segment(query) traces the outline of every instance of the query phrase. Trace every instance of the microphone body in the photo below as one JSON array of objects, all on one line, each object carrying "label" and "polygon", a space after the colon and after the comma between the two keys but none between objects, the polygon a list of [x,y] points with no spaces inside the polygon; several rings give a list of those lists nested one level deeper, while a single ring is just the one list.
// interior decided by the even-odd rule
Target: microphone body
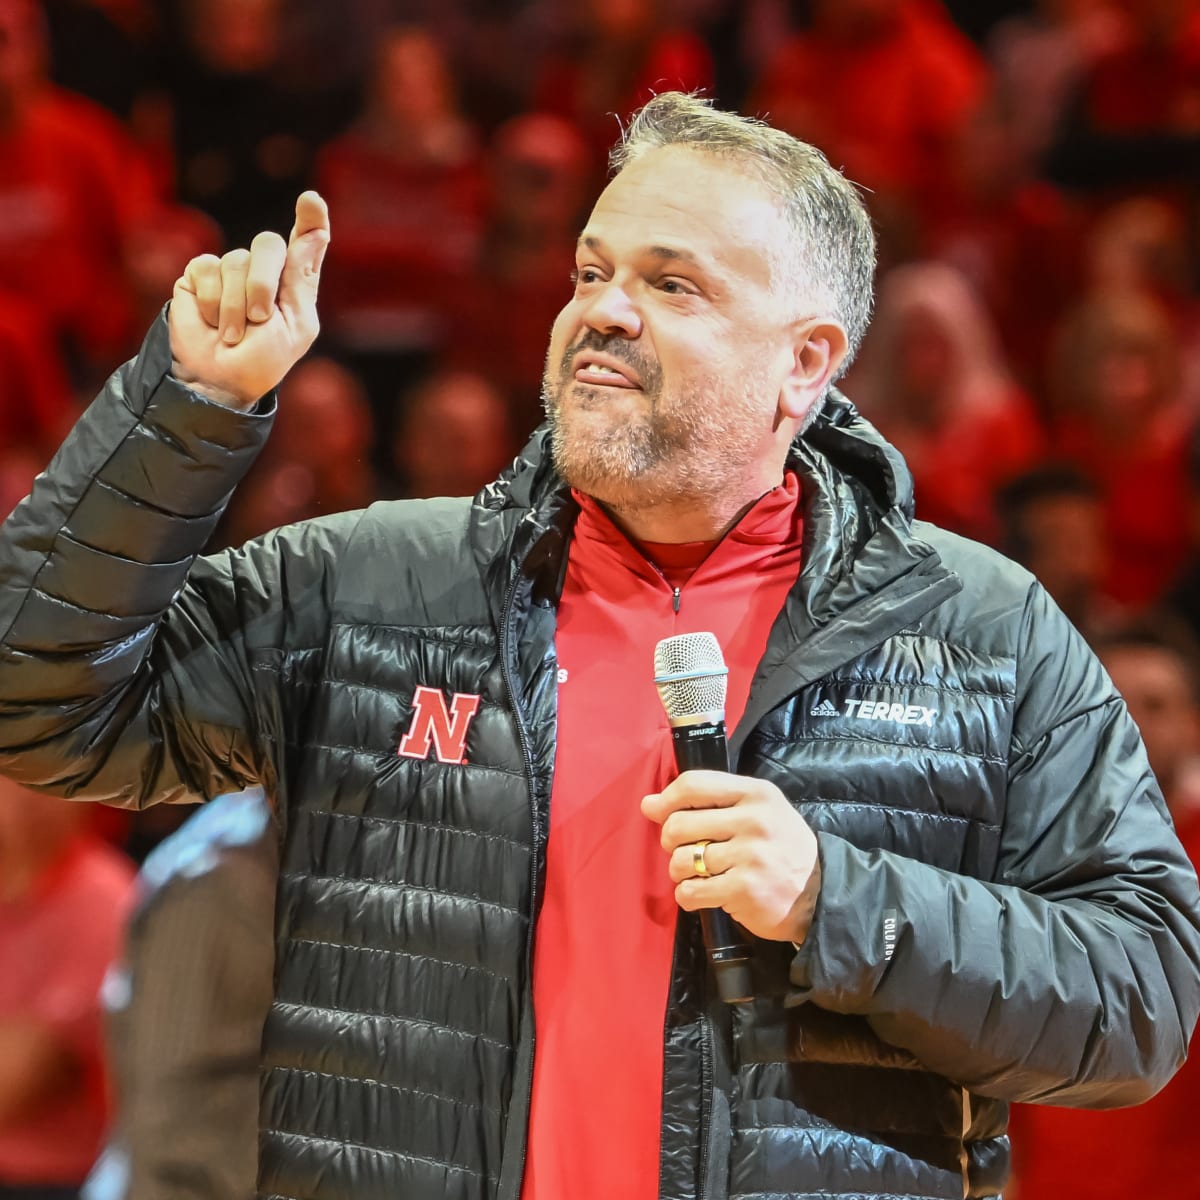
[{"label": "microphone body", "polygon": [[[680,772],[693,769],[729,771],[728,749],[723,709],[726,669],[715,639],[709,633],[664,639],[656,651],[656,682],[671,726],[675,762]],[[741,1003],[754,999],[746,934],[722,908],[700,909],[703,938],[720,998],[727,1003]],[[672,655],[696,653],[695,640],[703,638],[698,651],[706,657],[703,661],[686,664],[671,661]],[[701,693],[687,694],[699,685]]]}]

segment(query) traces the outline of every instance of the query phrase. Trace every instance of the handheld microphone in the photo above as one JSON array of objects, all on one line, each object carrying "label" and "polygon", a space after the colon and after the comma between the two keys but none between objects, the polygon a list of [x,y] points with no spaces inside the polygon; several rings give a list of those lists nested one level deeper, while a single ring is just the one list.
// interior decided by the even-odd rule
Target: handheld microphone
[{"label": "handheld microphone", "polygon": [[[724,712],[728,672],[717,639],[712,633],[694,633],[665,638],[656,645],[654,660],[654,682],[670,723],[676,764],[680,772],[692,769],[729,770]],[[729,1004],[750,1001],[753,996],[747,936],[726,912],[718,907],[699,910],[705,946],[714,973],[720,998]]]}]

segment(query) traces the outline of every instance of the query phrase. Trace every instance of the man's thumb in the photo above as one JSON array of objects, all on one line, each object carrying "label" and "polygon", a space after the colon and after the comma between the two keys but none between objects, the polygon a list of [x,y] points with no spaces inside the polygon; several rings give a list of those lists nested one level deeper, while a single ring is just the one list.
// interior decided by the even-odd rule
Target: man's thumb
[{"label": "man's thumb", "polygon": [[330,239],[328,207],[322,197],[314,191],[305,191],[297,200],[295,222],[289,238],[285,263],[280,285],[280,306],[311,305],[315,300],[321,269]]}]

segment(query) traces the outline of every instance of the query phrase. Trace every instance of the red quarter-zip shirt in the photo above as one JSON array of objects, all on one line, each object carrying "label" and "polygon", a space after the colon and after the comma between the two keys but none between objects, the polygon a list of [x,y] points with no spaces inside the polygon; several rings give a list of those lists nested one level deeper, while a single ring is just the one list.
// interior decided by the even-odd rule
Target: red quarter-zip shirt
[{"label": "red quarter-zip shirt", "polygon": [[716,634],[729,668],[726,719],[731,730],[740,719],[769,631],[799,573],[801,556],[800,484],[790,472],[782,484],[763,496],[719,543],[635,546],[592,499],[582,496],[558,614],[558,735],[543,904],[537,919],[534,961],[536,1036],[530,1128],[522,1200],[654,1200],[658,1195],[664,1026],[677,910],[659,827],[642,816],[639,805],[645,794],[662,790],[676,775],[669,727],[653,684],[653,648],[665,636],[705,631]]}]

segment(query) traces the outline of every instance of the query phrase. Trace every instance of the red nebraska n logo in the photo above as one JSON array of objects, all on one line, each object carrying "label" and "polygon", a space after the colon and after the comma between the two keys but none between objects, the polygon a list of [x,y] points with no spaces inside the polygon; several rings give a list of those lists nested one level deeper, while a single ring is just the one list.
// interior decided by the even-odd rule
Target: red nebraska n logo
[{"label": "red nebraska n logo", "polygon": [[480,703],[480,696],[454,693],[448,710],[443,694],[440,690],[418,685],[413,698],[414,715],[409,729],[399,744],[398,755],[418,759],[428,759],[431,748],[435,750],[437,759],[444,763],[463,764],[467,732]]}]

